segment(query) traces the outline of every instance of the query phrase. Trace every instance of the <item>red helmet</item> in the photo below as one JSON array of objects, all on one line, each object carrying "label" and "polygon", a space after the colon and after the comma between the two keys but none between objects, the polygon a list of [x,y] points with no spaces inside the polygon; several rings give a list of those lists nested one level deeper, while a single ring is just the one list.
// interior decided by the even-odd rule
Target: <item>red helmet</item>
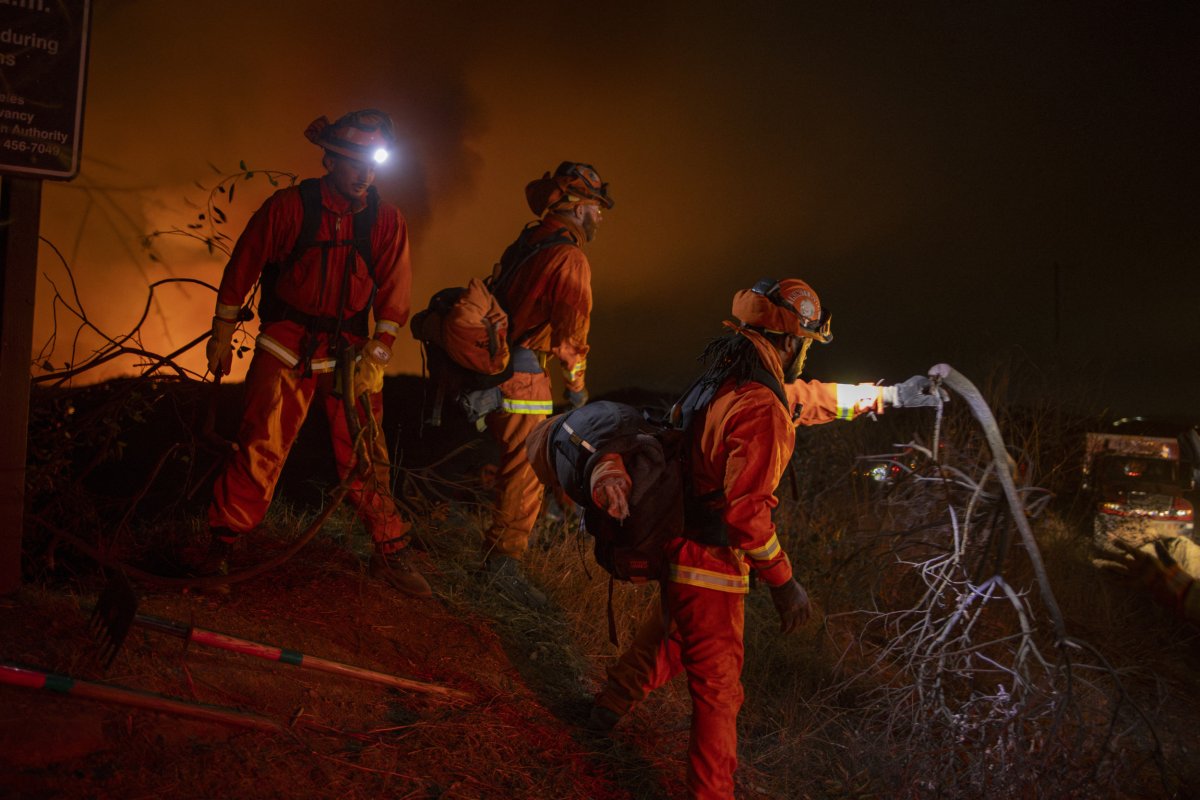
[{"label": "red helmet", "polygon": [[326,150],[355,160],[380,163],[386,160],[395,144],[391,119],[387,114],[377,109],[366,109],[347,113],[331,124],[325,116],[318,117],[306,129],[305,138]]},{"label": "red helmet", "polygon": [[539,216],[549,210],[564,210],[583,203],[594,202],[610,210],[615,203],[608,193],[608,184],[602,182],[594,167],[586,163],[563,161],[552,175],[548,172],[541,178],[528,183],[525,190],[528,204],[532,211]]},{"label": "red helmet", "polygon": [[733,298],[732,313],[743,324],[774,333],[783,333],[812,339],[826,344],[832,340],[830,312],[822,310],[820,301],[814,290],[804,281],[797,279],[786,279],[779,281],[763,278],[750,289],[737,292]]}]

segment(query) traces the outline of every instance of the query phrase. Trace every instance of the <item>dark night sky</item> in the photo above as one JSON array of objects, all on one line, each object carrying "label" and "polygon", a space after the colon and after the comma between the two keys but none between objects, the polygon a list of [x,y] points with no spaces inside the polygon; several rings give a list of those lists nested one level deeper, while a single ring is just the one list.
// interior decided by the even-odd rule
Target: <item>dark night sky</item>
[{"label": "dark night sky", "polygon": [[[529,216],[522,186],[563,159],[590,161],[610,183],[617,202],[591,248],[596,302],[590,361],[593,393],[628,385],[680,390],[707,338],[718,334],[733,291],[767,275],[806,278],[834,313],[835,341],[809,359],[813,375],[834,381],[898,380],[944,360],[981,384],[997,356],[1026,365],[1020,383],[1123,412],[1200,416],[1200,332],[1197,328],[1200,158],[1200,6],[1186,2],[755,3],[735,13],[732,4],[588,4],[344,2],[214,2],[198,6],[142,0],[95,1],[82,173],[72,183],[47,185],[42,229],[72,260],[85,304],[114,333],[140,315],[146,279],[165,275],[137,246],[138,234],[189,222],[214,164],[231,171],[239,163],[316,175],[321,154],[300,135],[312,118],[372,105],[392,112],[403,134],[403,161],[379,182],[413,224],[416,306],[438,289],[484,273]],[[171,290],[146,332],[146,344],[163,352],[205,330],[212,294]],[[177,240],[160,245],[168,273],[217,280],[222,263]],[[269,187],[249,182],[231,211],[232,235]],[[405,336],[398,352],[403,371],[419,371],[418,347]],[[48,330],[49,292],[39,289],[39,342]],[[63,272],[44,248],[40,267],[62,286]]]}]

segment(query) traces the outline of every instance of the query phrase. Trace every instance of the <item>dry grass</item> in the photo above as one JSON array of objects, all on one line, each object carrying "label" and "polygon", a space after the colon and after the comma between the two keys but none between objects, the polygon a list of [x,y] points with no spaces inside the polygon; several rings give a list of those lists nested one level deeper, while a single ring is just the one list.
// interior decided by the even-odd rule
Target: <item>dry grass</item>
[{"label": "dry grass", "polygon": [[[984,389],[997,413],[1069,642],[1062,642],[994,477],[996,467],[976,423],[961,403],[952,403],[937,429],[930,412],[892,412],[876,423],[836,424],[799,432],[795,465],[781,486],[777,522],[782,540],[814,603],[814,621],[797,636],[781,639],[768,595],[759,587],[748,597],[739,786],[745,797],[1081,797],[1190,796],[1200,785],[1191,740],[1196,714],[1198,636],[1128,587],[1091,567],[1086,523],[1073,500],[1071,481],[1083,421],[1057,409],[1009,410],[1002,379]],[[247,764],[312,761],[297,780],[317,796],[396,794],[435,778],[448,797],[573,797],[566,771],[595,768],[621,793],[642,799],[677,796],[683,774],[690,702],[682,679],[658,691],[604,742],[581,734],[589,700],[621,648],[608,641],[609,582],[573,519],[540,521],[525,569],[552,599],[553,611],[535,612],[490,593],[473,573],[487,511],[482,484],[424,468],[400,470],[397,489],[428,552],[442,605],[454,619],[486,618],[516,675],[480,678],[492,696],[485,715],[398,719],[394,731],[342,728],[308,739],[303,751],[257,743],[234,765],[218,744],[196,756],[250,786],[259,778]],[[59,456],[49,457],[35,475],[46,484],[36,514],[89,525],[118,552],[163,559],[204,537],[196,515],[145,512],[114,528],[109,508],[128,508],[129,497],[89,497]],[[327,556],[307,565],[304,580],[285,583],[294,598],[346,579],[345,568],[359,571],[370,544],[352,514],[339,508],[313,545]],[[563,736],[547,722],[515,713],[529,698],[517,691],[518,680],[590,755],[588,763],[542,769],[529,758],[528,738]],[[27,537],[32,582],[94,574],[94,565],[41,536]],[[613,585],[612,611],[622,647],[658,600],[656,586]],[[903,448],[927,453],[905,479],[883,491],[854,476],[858,457],[892,453],[909,470]],[[309,505],[275,503],[263,537],[283,548],[315,513]],[[417,741],[476,759],[456,776],[437,760],[412,760],[409,748]],[[154,743],[130,740],[152,770],[172,773],[153,753]],[[98,454],[120,438],[115,434],[93,446]],[[202,472],[199,454],[189,469]]]},{"label": "dry grass", "polygon": [[[932,414],[895,414],[886,424],[833,426],[802,433],[793,475],[784,480],[777,522],[800,578],[813,596],[817,621],[798,637],[782,639],[766,592],[753,592],[747,606],[746,705],[740,718],[743,790],[773,797],[1068,797],[1187,796],[1197,787],[1187,715],[1195,712],[1197,636],[1130,587],[1091,566],[1086,521],[1076,513],[1071,478],[1084,421],[1037,409],[999,414],[1021,500],[1034,530],[1053,596],[1045,598],[994,475],[997,467],[976,423],[962,404],[952,404],[935,432]],[[530,570],[563,607],[575,647],[596,678],[616,652],[608,645],[605,624],[607,586],[575,534],[565,534],[531,555]],[[924,457],[912,476],[884,493],[852,477],[857,455],[890,451],[881,438],[941,453],[940,465]],[[670,731],[680,754],[688,702],[680,679],[659,705],[636,712],[634,718]],[[626,631],[656,602],[653,590],[618,584],[613,613]],[[1052,607],[1064,617],[1066,639],[1059,638]],[[1155,653],[1155,668],[1144,665],[1147,652]]]}]

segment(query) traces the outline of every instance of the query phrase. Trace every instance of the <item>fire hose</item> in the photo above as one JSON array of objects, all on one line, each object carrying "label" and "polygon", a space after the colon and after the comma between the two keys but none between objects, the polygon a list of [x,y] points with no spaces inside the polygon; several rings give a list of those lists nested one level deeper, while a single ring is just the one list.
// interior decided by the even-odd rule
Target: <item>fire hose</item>
[{"label": "fire hose", "polygon": [[[1009,456],[994,416],[980,392],[974,384],[947,364],[937,364],[929,369],[929,377],[936,383],[942,383],[961,396],[980,425],[997,466],[995,471],[1034,570],[1040,594],[1054,623],[1056,637],[1061,644],[1068,639],[1064,618],[1051,589],[1049,578],[1032,530],[1015,486],[1011,471],[1007,467]],[[937,453],[937,444],[935,439],[933,452]]]}]

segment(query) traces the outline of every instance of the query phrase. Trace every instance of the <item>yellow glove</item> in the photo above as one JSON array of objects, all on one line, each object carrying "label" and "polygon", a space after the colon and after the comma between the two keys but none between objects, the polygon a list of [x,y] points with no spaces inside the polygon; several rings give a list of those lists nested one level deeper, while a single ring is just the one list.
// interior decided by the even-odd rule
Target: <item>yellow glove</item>
[{"label": "yellow glove", "polygon": [[232,343],[232,337],[237,325],[237,320],[226,320],[214,315],[212,323],[212,334],[206,346],[206,350],[209,371],[215,376],[228,374],[231,370],[233,352]]},{"label": "yellow glove", "polygon": [[390,348],[378,339],[371,339],[362,346],[355,368],[354,375],[354,396],[358,397],[365,393],[370,394],[375,394],[383,390],[384,368],[390,360],[392,354]]}]

